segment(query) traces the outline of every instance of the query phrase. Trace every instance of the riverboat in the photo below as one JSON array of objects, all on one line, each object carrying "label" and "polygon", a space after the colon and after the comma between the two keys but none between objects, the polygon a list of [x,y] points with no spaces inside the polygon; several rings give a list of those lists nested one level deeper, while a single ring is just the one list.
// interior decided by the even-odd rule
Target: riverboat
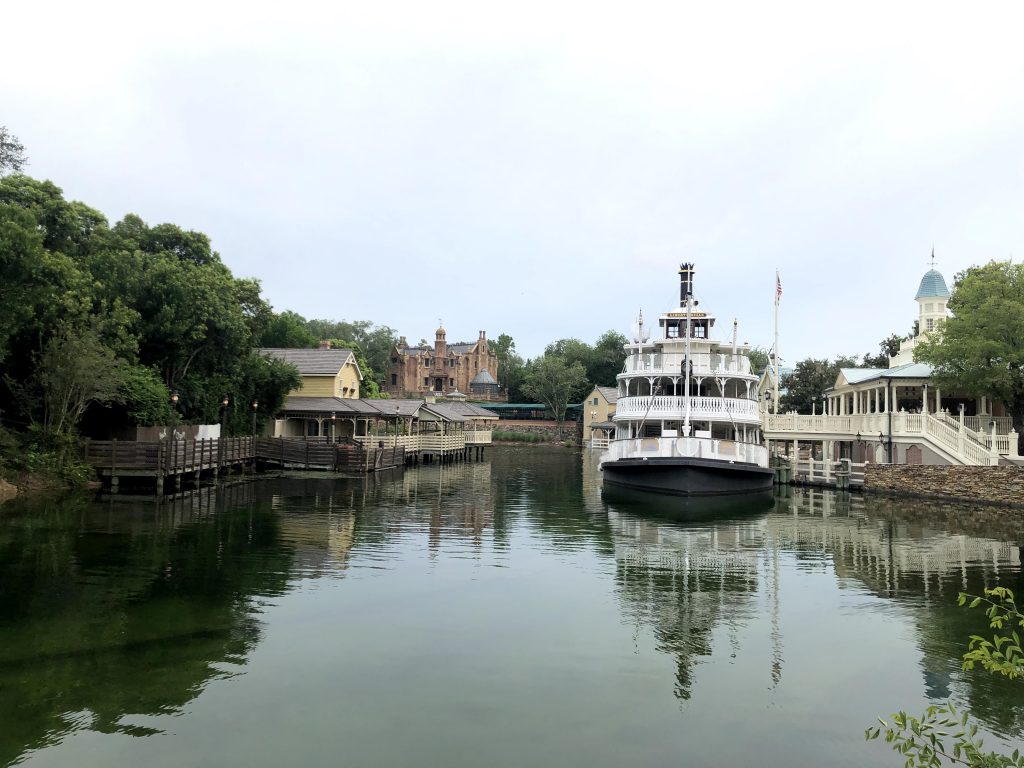
[{"label": "riverboat", "polygon": [[706,496],[763,492],[772,488],[773,475],[768,466],[768,451],[762,437],[756,375],[751,371],[747,345],[737,346],[735,320],[731,343],[711,339],[716,317],[701,308],[693,293],[694,264],[684,262],[680,267],[680,306],[659,317],[658,338],[650,339],[641,313],[633,329],[632,340],[624,346],[627,355],[622,373],[617,376],[618,398],[614,416],[615,434],[600,462],[604,485],[678,496]]}]

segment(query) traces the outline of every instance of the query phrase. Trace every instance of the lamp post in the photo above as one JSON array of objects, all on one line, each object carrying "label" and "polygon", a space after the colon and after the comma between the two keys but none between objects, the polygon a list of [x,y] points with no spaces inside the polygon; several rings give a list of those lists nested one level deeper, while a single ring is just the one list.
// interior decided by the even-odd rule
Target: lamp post
[{"label": "lamp post", "polygon": [[396,421],[394,439],[394,447],[397,448],[399,424],[400,406],[396,405],[395,408]]},{"label": "lamp post", "polygon": [[330,442],[334,443],[335,439],[335,435],[336,413],[332,411],[330,419]]},{"label": "lamp post", "polygon": [[174,439],[174,432],[177,426],[178,416],[177,408],[179,400],[179,392],[175,389],[170,389],[170,398],[172,421],[172,439]]},{"label": "lamp post", "polygon": [[257,399],[254,398],[251,403],[252,415],[252,436],[255,440],[256,434],[256,421],[257,411],[259,403]]},{"label": "lamp post", "polygon": [[230,404],[230,399],[228,395],[224,395],[221,402],[222,409],[221,412],[221,424],[220,437],[218,441],[218,452],[219,456],[218,465],[218,471],[222,468],[223,464],[224,450],[224,441],[226,437],[226,423],[227,411]]}]

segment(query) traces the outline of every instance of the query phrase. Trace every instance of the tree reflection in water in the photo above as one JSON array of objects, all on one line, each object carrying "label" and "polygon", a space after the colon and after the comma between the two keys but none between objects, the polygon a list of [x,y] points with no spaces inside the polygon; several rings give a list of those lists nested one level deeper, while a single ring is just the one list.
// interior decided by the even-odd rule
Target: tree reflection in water
[{"label": "tree reflection in water", "polygon": [[[0,723],[0,766],[16,762],[26,752],[53,745],[71,731],[83,728],[140,735],[153,732],[130,718],[179,711],[212,680],[233,674],[260,638],[259,598],[280,595],[286,586],[292,553],[280,544],[276,520],[268,505],[252,504],[251,485],[217,490],[207,489],[169,503],[96,505],[90,497],[75,496],[54,500],[15,500],[4,507],[5,525],[0,527]],[[241,503],[246,505],[221,514],[217,511]]]}]

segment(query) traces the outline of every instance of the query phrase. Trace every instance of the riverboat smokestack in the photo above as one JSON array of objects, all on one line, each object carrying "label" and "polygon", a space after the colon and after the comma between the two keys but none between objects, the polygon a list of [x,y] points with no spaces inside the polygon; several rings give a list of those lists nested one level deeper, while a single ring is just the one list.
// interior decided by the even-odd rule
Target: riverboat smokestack
[{"label": "riverboat smokestack", "polygon": [[682,263],[679,270],[680,280],[680,307],[686,306],[688,298],[693,295],[693,276],[695,271],[692,263]]}]

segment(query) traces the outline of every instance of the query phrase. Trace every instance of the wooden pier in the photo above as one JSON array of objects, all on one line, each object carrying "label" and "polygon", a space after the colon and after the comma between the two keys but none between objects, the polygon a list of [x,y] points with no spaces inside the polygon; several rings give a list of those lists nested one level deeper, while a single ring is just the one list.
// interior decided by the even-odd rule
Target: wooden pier
[{"label": "wooden pier", "polygon": [[87,441],[83,449],[82,460],[93,467],[104,484],[117,494],[123,482],[149,486],[159,495],[177,490],[182,483],[198,484],[200,480],[231,472],[255,471],[257,467],[314,470],[362,474],[403,466],[407,461],[405,447],[370,448],[348,441],[333,442],[303,439],[238,437],[219,439],[145,441]]}]

